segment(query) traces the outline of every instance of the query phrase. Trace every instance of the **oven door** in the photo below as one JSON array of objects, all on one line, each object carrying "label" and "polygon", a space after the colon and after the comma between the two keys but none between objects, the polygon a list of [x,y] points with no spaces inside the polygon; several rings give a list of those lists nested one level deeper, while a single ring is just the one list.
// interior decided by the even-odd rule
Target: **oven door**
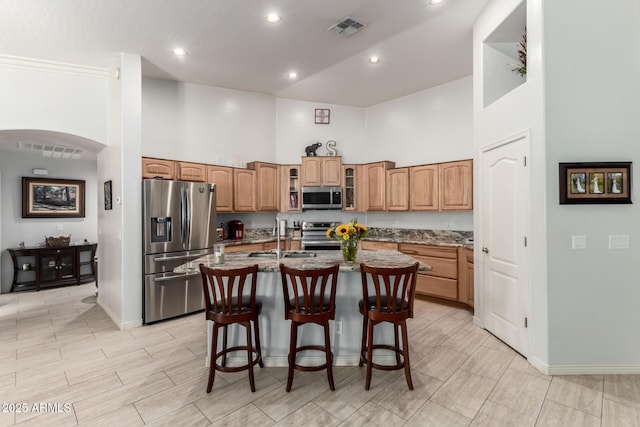
[{"label": "oven door", "polygon": [[304,250],[320,251],[321,250],[340,250],[341,248],[340,243],[336,241],[332,241],[327,239],[323,240],[302,240],[301,249]]}]

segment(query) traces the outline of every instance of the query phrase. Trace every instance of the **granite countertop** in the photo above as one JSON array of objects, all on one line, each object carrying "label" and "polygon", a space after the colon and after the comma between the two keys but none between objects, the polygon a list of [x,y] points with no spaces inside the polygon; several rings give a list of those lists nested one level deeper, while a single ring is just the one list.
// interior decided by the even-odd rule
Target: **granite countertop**
[{"label": "granite countertop", "polygon": [[[370,228],[369,234],[365,240],[381,242],[421,244],[437,246],[458,247],[462,247],[473,250],[474,246],[473,237],[473,232],[469,231],[441,230],[404,229],[390,228]],[[225,240],[223,243],[230,246],[235,245],[274,242],[278,239],[269,231],[260,229],[246,231],[244,240]],[[286,237],[281,239],[282,241],[301,240],[300,235],[295,235],[290,231]]]},{"label": "granite countertop", "polygon": [[[214,264],[215,255],[207,255],[175,268],[173,271],[177,273],[190,273],[199,271],[199,263],[212,268],[226,269],[241,268],[257,264],[260,272],[278,272],[280,262],[293,268],[304,269],[314,269],[338,263],[341,271],[351,271],[356,272],[360,271],[360,263],[362,262],[378,267],[400,267],[407,266],[417,261],[413,258],[400,252],[392,250],[359,250],[356,262],[348,263],[343,260],[342,251],[314,251],[315,257],[303,258],[287,257],[275,258],[275,251],[260,251],[259,254],[273,254],[273,257],[249,257],[250,252],[236,252],[224,254],[225,264]],[[428,271],[432,269],[430,265],[420,262],[419,271]],[[309,251],[283,251],[283,255],[309,253]]]}]

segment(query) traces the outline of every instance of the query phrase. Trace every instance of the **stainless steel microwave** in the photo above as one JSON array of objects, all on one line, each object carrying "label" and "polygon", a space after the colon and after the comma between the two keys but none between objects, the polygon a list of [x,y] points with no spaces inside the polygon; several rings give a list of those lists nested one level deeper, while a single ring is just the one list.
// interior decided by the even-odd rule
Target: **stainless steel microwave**
[{"label": "stainless steel microwave", "polygon": [[342,187],[317,186],[302,186],[302,210],[338,210],[342,209]]}]

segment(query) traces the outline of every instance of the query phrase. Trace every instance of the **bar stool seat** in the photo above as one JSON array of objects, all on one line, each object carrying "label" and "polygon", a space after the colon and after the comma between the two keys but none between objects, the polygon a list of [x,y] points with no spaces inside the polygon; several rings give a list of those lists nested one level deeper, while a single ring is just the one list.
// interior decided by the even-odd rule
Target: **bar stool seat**
[{"label": "bar stool seat", "polygon": [[[212,269],[200,264],[205,301],[205,316],[207,320],[213,321],[213,338],[211,344],[211,356],[207,392],[211,391],[215,378],[215,372],[237,372],[248,369],[251,392],[255,392],[255,384],[253,366],[257,365],[264,367],[261,351],[258,318],[262,308],[262,302],[256,298],[256,291],[258,264],[250,267],[224,270],[220,269]],[[246,331],[246,345],[227,347],[227,327],[234,324],[242,325]],[[239,351],[246,351],[247,357],[247,363],[240,366],[226,367],[227,354]],[[223,328],[223,342],[221,351],[217,351],[218,345],[218,332],[219,328]],[[251,323],[253,323],[255,342],[255,347],[252,340]],[[248,287],[249,295],[244,291]],[[217,362],[221,358],[221,363]]]},{"label": "bar stool seat", "polygon": [[[367,365],[365,389],[369,390],[373,368],[384,370],[391,370],[404,369],[408,388],[413,390],[410,368],[409,349],[406,319],[413,317],[416,280],[419,262],[410,266],[394,268],[377,268],[360,263],[363,293],[363,299],[359,301],[359,310],[363,317],[363,330],[359,366]],[[384,343],[374,344],[374,326],[384,322],[393,323],[394,333],[394,345]],[[392,365],[384,365],[373,362],[373,349],[392,351],[395,355],[396,363]],[[402,348],[400,344],[398,329],[402,331]]]},{"label": "bar stool seat", "polygon": [[[290,350],[288,357],[288,375],[286,391],[291,392],[294,370],[313,371],[327,369],[328,382],[331,390],[335,390],[332,371],[333,355],[330,344],[329,331],[329,320],[335,320],[335,300],[337,277],[339,268],[338,264],[325,268],[306,270],[296,269],[280,264],[280,269],[283,288],[285,307],[285,320],[291,320]],[[324,330],[324,345],[311,345],[297,346],[297,326],[310,323],[321,325]],[[311,366],[296,364],[297,353],[308,350],[322,351],[325,355],[325,364]]]}]

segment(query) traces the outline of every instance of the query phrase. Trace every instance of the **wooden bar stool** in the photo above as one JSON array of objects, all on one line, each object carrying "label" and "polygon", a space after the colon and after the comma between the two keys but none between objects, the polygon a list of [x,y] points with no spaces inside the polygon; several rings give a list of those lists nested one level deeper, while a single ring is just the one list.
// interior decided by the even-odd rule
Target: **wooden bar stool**
[{"label": "wooden bar stool", "polygon": [[[264,368],[261,352],[258,319],[262,306],[262,302],[256,299],[256,289],[258,265],[242,268],[225,270],[221,269],[212,269],[200,264],[205,301],[205,311],[206,319],[213,321],[213,337],[211,345],[211,358],[207,390],[208,394],[213,386],[216,370],[223,372],[236,372],[248,369],[251,391],[255,393],[255,386],[253,366],[257,364]],[[246,329],[246,346],[227,347],[227,327],[232,324],[240,324]],[[247,363],[241,366],[227,367],[226,362],[227,354],[235,351],[247,351]],[[218,329],[223,328],[223,343],[221,352],[217,352]],[[251,322],[253,322],[255,338],[255,348],[252,344]],[[218,358],[222,358],[221,363],[218,365]],[[244,291],[248,287],[248,293]],[[247,287],[247,278],[249,282]]]},{"label": "wooden bar stool", "polygon": [[[339,265],[334,265],[330,267],[310,270],[303,270],[291,268],[280,263],[280,269],[284,294],[285,310],[285,320],[291,320],[290,350],[288,357],[289,368],[286,391],[291,391],[294,369],[305,371],[314,371],[321,370],[326,368],[330,389],[335,390],[332,370],[333,354],[331,350],[329,332],[329,320],[335,320],[335,301],[337,277]],[[297,346],[297,327],[310,322],[324,327],[324,345],[313,345]],[[306,350],[317,350],[325,353],[325,363],[317,366],[296,365],[296,356],[298,352]]]},{"label": "wooden bar stool", "polygon": [[[363,317],[363,331],[359,366],[367,365],[365,390],[369,390],[373,368],[385,370],[395,370],[404,368],[405,376],[409,389],[413,390],[410,368],[409,352],[406,319],[413,317],[416,280],[419,262],[410,266],[397,268],[377,268],[360,263],[363,293],[363,299],[359,303],[359,309]],[[374,344],[374,326],[383,322],[393,323],[395,345],[381,344]],[[380,349],[394,351],[396,360],[396,365],[382,365],[373,362],[373,349]],[[400,347],[398,328],[402,331],[402,347]]]}]

